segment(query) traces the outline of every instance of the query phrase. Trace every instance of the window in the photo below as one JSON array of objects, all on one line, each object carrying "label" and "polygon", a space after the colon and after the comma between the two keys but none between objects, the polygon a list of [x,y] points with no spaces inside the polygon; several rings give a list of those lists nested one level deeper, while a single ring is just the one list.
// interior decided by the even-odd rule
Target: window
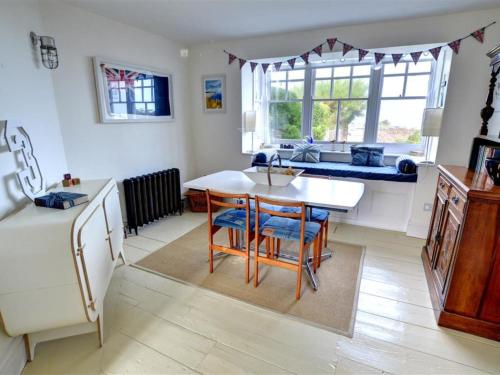
[{"label": "window", "polygon": [[[414,64],[408,55],[395,66],[390,56],[383,60],[378,69],[374,69],[374,62],[368,57],[360,63],[356,57],[351,58],[343,57],[338,53],[327,54],[322,57],[313,56],[307,66],[301,65],[292,70],[285,62],[279,71],[275,71],[271,64],[267,74],[257,71],[252,79],[242,78],[242,89],[250,91],[249,85],[244,82],[252,82],[252,92],[256,93],[252,103],[243,100],[243,107],[262,111],[260,130],[255,133],[259,144],[292,143],[311,134],[316,142],[377,143],[385,144],[387,152],[404,153],[414,150],[423,150],[424,144],[421,134],[421,123],[424,108],[443,104],[446,92],[445,83],[449,68],[450,53],[443,51],[437,63],[429,54],[423,54],[418,64]],[[427,49],[433,46],[415,46],[411,49]],[[252,96],[244,94],[244,98]]]},{"label": "window", "polygon": [[271,135],[273,139],[285,139],[296,140],[302,138],[302,122],[303,106],[305,69],[298,69],[297,70],[281,71],[272,71],[270,74],[271,78],[270,82],[270,86],[269,121],[271,129]]}]

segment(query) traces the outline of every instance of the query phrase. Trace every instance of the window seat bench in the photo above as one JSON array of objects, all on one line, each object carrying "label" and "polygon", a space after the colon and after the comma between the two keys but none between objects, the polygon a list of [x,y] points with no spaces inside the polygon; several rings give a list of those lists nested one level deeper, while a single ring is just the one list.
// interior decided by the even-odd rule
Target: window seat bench
[{"label": "window seat bench", "polygon": [[[399,182],[413,183],[417,183],[417,174],[404,174],[399,172],[395,166],[374,167],[370,166],[355,166],[349,163],[343,162],[339,162],[321,161],[317,163],[299,162],[291,161],[288,159],[282,159],[282,167],[290,167],[305,170],[304,174],[323,176],[350,178],[355,178],[369,180],[375,180]],[[261,163],[253,162],[251,166],[267,166],[267,163]],[[278,162],[274,162],[273,165],[278,166]]]}]

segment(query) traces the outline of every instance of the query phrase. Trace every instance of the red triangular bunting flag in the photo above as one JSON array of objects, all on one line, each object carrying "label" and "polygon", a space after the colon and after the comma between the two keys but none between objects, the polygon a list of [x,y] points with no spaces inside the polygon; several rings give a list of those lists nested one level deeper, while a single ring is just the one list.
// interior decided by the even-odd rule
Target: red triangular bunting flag
[{"label": "red triangular bunting flag", "polygon": [[276,71],[279,71],[282,64],[282,62],[275,62],[274,65]]},{"label": "red triangular bunting flag", "polygon": [[456,55],[457,53],[458,55],[461,42],[461,39],[460,39],[453,41],[447,44],[453,50]]},{"label": "red triangular bunting flag", "polygon": [[264,73],[265,74],[270,64],[268,63],[263,63],[261,64],[262,68],[262,69]]},{"label": "red triangular bunting flag", "polygon": [[318,45],[320,46],[315,47],[313,50],[317,55],[321,57],[322,55],[322,45]]},{"label": "red triangular bunting flag", "polygon": [[327,42],[329,46],[330,51],[332,51],[337,40],[337,38],[329,38],[328,37]]},{"label": "red triangular bunting flag", "polygon": [[292,59],[287,60],[288,63],[293,70],[296,60],[296,58],[292,58]]},{"label": "red triangular bunting flag", "polygon": [[229,65],[233,63],[237,57],[237,56],[234,55],[230,53],[228,53],[228,63]]},{"label": "red triangular bunting flag", "polygon": [[482,28],[477,30],[470,34],[470,35],[474,37],[478,42],[483,43],[484,41],[485,27]]},{"label": "red triangular bunting flag", "polygon": [[421,56],[422,52],[423,51],[416,51],[418,52],[414,52],[410,53],[412,59],[415,64],[417,64]]},{"label": "red triangular bunting flag", "polygon": [[358,49],[358,53],[359,61],[360,63],[369,52],[368,50],[360,49]]},{"label": "red triangular bunting flag", "polygon": [[353,46],[345,43],[343,43],[343,56],[349,52],[349,51],[353,49]]},{"label": "red triangular bunting flag", "polygon": [[429,51],[436,61],[438,60],[440,52],[442,47],[436,47],[429,50]]},{"label": "red triangular bunting flag", "polygon": [[247,60],[239,58],[238,61],[239,59],[239,66],[241,70],[242,68],[245,64],[247,61]]},{"label": "red triangular bunting flag", "polygon": [[375,63],[378,64],[379,64],[381,60],[385,57],[385,54],[383,53],[376,53],[374,54],[375,56]]},{"label": "red triangular bunting flag", "polygon": [[306,52],[303,54],[299,56],[304,60],[305,64],[308,64],[309,62],[308,60],[310,52]]},{"label": "red triangular bunting flag", "polygon": [[251,67],[251,71],[254,72],[255,69],[259,64],[255,62],[250,62]]},{"label": "red triangular bunting flag", "polygon": [[403,55],[404,54],[392,54],[392,56],[393,62],[395,66],[398,64],[401,59]]}]

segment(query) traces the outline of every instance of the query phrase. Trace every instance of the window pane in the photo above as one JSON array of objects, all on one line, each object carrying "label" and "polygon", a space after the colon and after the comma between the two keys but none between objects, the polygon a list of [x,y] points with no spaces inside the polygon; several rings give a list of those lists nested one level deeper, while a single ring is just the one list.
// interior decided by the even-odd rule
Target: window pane
[{"label": "window pane", "polygon": [[282,81],[278,81],[276,82],[272,82],[271,85],[271,100],[284,100],[286,96],[286,83]]},{"label": "window pane", "polygon": [[141,102],[142,100],[142,89],[139,88],[134,90],[134,100],[137,101]]},{"label": "window pane", "polygon": [[271,74],[271,80],[286,80],[286,72],[284,71],[272,71]]},{"label": "window pane", "polygon": [[431,67],[432,65],[431,61],[421,61],[416,64],[412,63],[409,64],[408,72],[410,73],[429,72],[431,71]]},{"label": "window pane", "polygon": [[121,88],[125,88],[126,86],[125,81],[119,81],[119,87]]},{"label": "window pane", "polygon": [[291,80],[300,79],[304,79],[305,70],[301,69],[303,70],[292,70],[288,72],[288,79]]},{"label": "window pane", "polygon": [[371,69],[370,65],[362,65],[358,66],[354,66],[353,69],[353,76],[369,76],[371,73]]},{"label": "window pane", "polygon": [[137,87],[141,87],[142,83],[142,80],[139,79],[134,81],[134,86]]},{"label": "window pane", "polygon": [[349,96],[349,86],[350,80],[348,79],[335,79],[333,85],[333,97],[336,98],[348,98]]},{"label": "window pane", "polygon": [[351,98],[366,98],[368,97],[369,87],[369,78],[353,78],[352,81],[351,94]]},{"label": "window pane", "polygon": [[397,76],[395,77],[384,77],[383,82],[382,97],[403,97],[404,76]]},{"label": "window pane", "polygon": [[304,82],[302,81],[290,81],[292,82],[288,82],[288,99],[302,99],[304,94]]},{"label": "window pane", "polygon": [[302,137],[301,127],[302,109],[302,102],[287,102],[285,103],[271,103],[269,111],[269,119],[273,139],[301,139]]},{"label": "window pane", "polygon": [[339,124],[338,141],[357,142],[363,142],[365,129],[367,101],[363,100],[348,100],[340,102],[340,111]]},{"label": "window pane", "polygon": [[152,100],[152,89],[150,88],[144,88],[143,100],[146,102],[151,102]]},{"label": "window pane", "polygon": [[428,92],[429,79],[429,75],[418,75],[414,76],[407,76],[407,82],[405,96],[427,96]]},{"label": "window pane", "polygon": [[136,114],[146,114],[145,105],[144,103],[136,103],[135,106],[135,110]]},{"label": "window pane", "polygon": [[147,79],[143,81],[143,86],[152,86],[152,81],[151,79]]},{"label": "window pane", "polygon": [[405,72],[406,64],[404,63],[400,63],[397,65],[396,66],[392,63],[386,63],[388,64],[384,64],[384,75],[399,74],[404,74]]},{"label": "window pane", "polygon": [[110,101],[113,102],[118,102],[120,101],[119,94],[119,90],[117,89],[114,89],[110,90],[111,94],[110,97],[111,95]]},{"label": "window pane", "polygon": [[336,139],[336,129],[337,117],[338,101],[322,101],[320,102],[314,102],[313,107],[313,115],[312,124],[313,138],[316,140],[327,141]]},{"label": "window pane", "polygon": [[425,99],[404,99],[400,100],[381,100],[378,128],[377,142],[384,143],[421,143],[421,127],[423,112],[427,103]]},{"label": "window pane", "polygon": [[316,78],[330,78],[332,74],[332,69],[330,68],[319,68],[321,69],[316,69]]},{"label": "window pane", "polygon": [[315,98],[324,99],[329,99],[330,97],[331,80],[316,80],[315,83],[314,96]]},{"label": "window pane", "polygon": [[350,66],[346,66],[344,67],[338,67],[334,68],[334,77],[349,77],[350,75]]},{"label": "window pane", "polygon": [[151,103],[147,104],[147,110],[149,114],[154,114],[155,110],[155,105],[154,103]]},{"label": "window pane", "polygon": [[127,102],[127,96],[126,94],[127,90],[125,89],[120,89],[120,101],[123,102]]}]

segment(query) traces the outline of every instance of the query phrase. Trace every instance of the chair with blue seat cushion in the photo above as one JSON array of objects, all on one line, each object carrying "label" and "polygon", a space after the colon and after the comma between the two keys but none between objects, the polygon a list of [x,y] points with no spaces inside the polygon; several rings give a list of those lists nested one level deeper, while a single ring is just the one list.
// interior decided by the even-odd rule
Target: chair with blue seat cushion
[{"label": "chair with blue seat cushion", "polygon": [[[245,258],[246,264],[245,274],[247,283],[249,282],[250,274],[250,244],[255,237],[256,212],[250,210],[248,194],[226,194],[207,190],[208,223],[209,245],[209,265],[210,273],[213,273],[213,257],[214,251],[222,252],[227,254],[240,256]],[[220,228],[228,228],[229,246],[215,244],[213,236]],[[245,233],[244,246],[236,246],[235,235],[238,236],[240,231]],[[214,219],[212,207],[214,206],[229,208],[230,209],[220,214]],[[262,223],[266,222],[271,216],[262,212],[259,216]],[[230,199],[238,203],[232,203],[220,199]]]},{"label": "chair with blue seat cushion", "polygon": [[[255,266],[254,275],[254,286],[257,287],[259,283],[259,263],[291,270],[297,272],[296,300],[300,299],[301,291],[302,269],[303,264],[308,255],[311,244],[313,244],[313,257],[314,259],[313,266],[316,271],[316,260],[319,254],[321,225],[317,223],[306,220],[306,208],[303,202],[278,201],[256,196],[255,201],[256,220],[255,229],[256,242],[255,243],[254,262]],[[296,263],[282,260],[279,255],[275,251],[275,240],[290,240],[299,242],[299,254]],[[259,246],[261,242],[261,238],[266,238],[266,255],[261,255],[259,251]],[[259,220],[262,213],[272,215],[269,219],[263,223]],[[282,212],[284,206],[289,208],[292,212]]]}]

